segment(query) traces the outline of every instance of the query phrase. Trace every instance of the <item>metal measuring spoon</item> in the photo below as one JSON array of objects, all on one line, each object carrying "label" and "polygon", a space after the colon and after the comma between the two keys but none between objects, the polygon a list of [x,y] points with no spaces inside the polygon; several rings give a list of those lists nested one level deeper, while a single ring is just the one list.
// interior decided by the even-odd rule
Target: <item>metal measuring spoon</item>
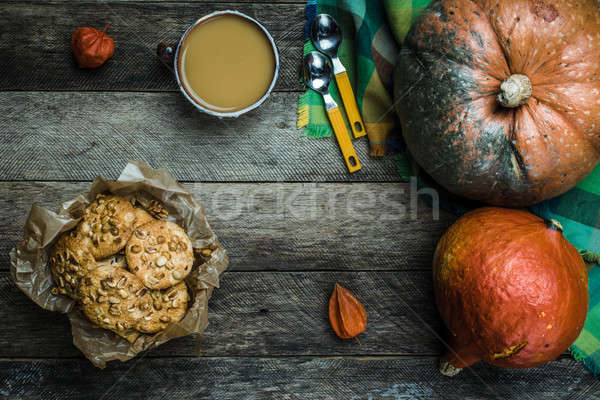
[{"label": "metal measuring spoon", "polygon": [[343,156],[350,173],[360,170],[361,166],[347,130],[339,108],[329,92],[329,86],[332,74],[331,65],[326,57],[320,53],[315,51],[311,51],[304,57],[303,64],[303,70],[304,80],[308,87],[320,93],[323,97],[325,104],[325,109],[332,126]]},{"label": "metal measuring spoon", "polygon": [[366,135],[366,132],[350,82],[345,68],[338,57],[338,50],[342,40],[342,34],[338,24],[329,14],[319,14],[315,18],[311,26],[311,39],[316,49],[330,57],[333,65],[333,71],[354,136],[356,138]]}]

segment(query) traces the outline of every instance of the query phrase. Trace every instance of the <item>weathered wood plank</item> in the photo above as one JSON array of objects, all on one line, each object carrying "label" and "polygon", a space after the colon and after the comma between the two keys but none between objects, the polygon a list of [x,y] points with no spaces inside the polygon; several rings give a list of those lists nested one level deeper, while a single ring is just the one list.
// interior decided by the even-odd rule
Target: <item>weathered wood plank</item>
[{"label": "weathered wood plank", "polygon": [[[268,4],[278,3],[297,4],[304,4],[309,0],[231,0],[226,2],[227,4],[248,3],[253,3],[257,4],[261,3]],[[50,4],[71,3],[75,2],[72,0],[29,0],[26,2],[33,5],[42,4]],[[212,0],[177,0],[177,3],[183,4],[188,3],[192,4],[205,3],[211,5],[217,4],[219,3]],[[107,2],[107,0],[78,0],[78,2],[88,4],[102,4]],[[109,3],[137,3],[142,0],[110,0]],[[147,3],[151,2],[154,3],[173,3],[173,0],[152,0],[150,1],[143,1]]]},{"label": "weathered wood plank", "polygon": [[334,137],[308,140],[295,128],[297,99],[297,93],[276,93],[258,109],[237,119],[220,119],[200,113],[178,93],[16,92],[0,93],[0,171],[0,180],[93,180],[98,174],[110,178],[116,178],[128,159],[134,158],[171,171],[177,179],[189,181],[301,181],[308,182],[333,181],[400,181],[392,156],[382,160],[369,159],[366,138],[354,141],[363,169],[349,176]]},{"label": "weathered wood plank", "polygon": [[[209,325],[202,340],[202,353],[207,356],[352,355],[438,355],[444,348],[438,338],[443,329],[434,304],[430,271],[408,271],[403,272],[229,272],[222,276],[220,289],[215,291],[210,304]],[[6,271],[0,273],[0,320],[4,321],[0,340],[0,358],[52,358],[81,357],[81,353],[73,346],[68,319],[62,314],[43,310],[33,303],[12,284]],[[368,330],[360,336],[360,341],[337,339],[328,322],[328,301],[335,282],[352,290],[368,312]],[[149,353],[149,357],[172,356],[195,356],[195,337],[186,337],[169,342]]]},{"label": "weathered wood plank", "polygon": [[[300,90],[298,64],[301,57],[303,42],[304,4],[209,3],[147,2],[118,2],[104,1],[97,4],[78,4],[74,2],[62,2],[58,4],[39,3],[32,6],[26,2],[3,2],[0,6],[0,25],[2,29],[2,40],[0,44],[0,90],[176,90],[176,83],[170,71],[161,64],[155,54],[156,45],[162,41],[177,41],[189,25],[202,16],[215,10],[236,9],[258,19],[273,35],[280,53],[281,68],[276,90]],[[116,41],[115,56],[101,68],[92,71],[79,69],[73,59],[70,47],[71,35],[78,26],[104,27],[108,22],[112,22],[109,33]]]},{"label": "weathered wood plank", "polygon": [[[107,3],[107,0],[79,0],[76,2],[72,0],[28,0],[27,3],[33,6],[37,6],[39,4],[53,4],[70,3],[99,4]],[[231,0],[226,2],[227,4],[248,3],[253,3],[257,4],[261,3],[268,4],[278,3],[291,4],[304,4],[309,0]],[[205,3],[209,5],[214,5],[219,3],[212,0],[178,0],[177,3],[183,4],[187,3],[194,4]],[[109,3],[138,3],[142,0],[109,0]],[[152,0],[150,1],[142,1],[146,3],[173,3],[173,0]],[[10,2],[11,0],[5,1]]]},{"label": "weathered wood plank", "polygon": [[[212,226],[230,255],[230,270],[430,270],[430,264],[437,241],[456,217],[442,210],[437,220],[431,208],[421,203],[415,203],[414,192],[407,183],[301,184],[284,183],[250,184],[185,183],[185,187],[204,204]],[[8,252],[22,237],[24,224],[32,204],[38,204],[56,211],[61,203],[89,189],[90,182],[0,182],[0,224],[3,228],[0,232],[0,270],[8,268]]]},{"label": "weathered wood plank", "polygon": [[578,362],[570,359],[562,359],[537,368],[522,370],[502,370],[481,363],[453,378],[442,377],[437,371],[435,359],[339,358],[302,357],[298,358],[208,358],[186,359],[144,359],[137,363],[112,364],[102,371],[78,360],[0,361],[0,394],[12,398],[43,399],[51,398],[104,399],[154,399],[173,398],[208,399],[441,399],[449,400],[518,399],[600,399],[600,382]]}]

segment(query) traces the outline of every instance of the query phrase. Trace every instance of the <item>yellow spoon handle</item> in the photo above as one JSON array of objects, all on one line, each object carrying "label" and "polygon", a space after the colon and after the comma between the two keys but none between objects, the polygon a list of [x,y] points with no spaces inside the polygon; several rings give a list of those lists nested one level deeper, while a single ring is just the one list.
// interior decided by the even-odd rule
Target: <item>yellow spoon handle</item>
[{"label": "yellow spoon handle", "polygon": [[351,173],[355,172],[361,169],[361,166],[357,156],[340,111],[339,107],[334,107],[326,110],[343,156],[349,171]]},{"label": "yellow spoon handle", "polygon": [[355,96],[350,83],[347,72],[346,71],[335,74],[335,79],[344,104],[345,110],[349,120],[354,137],[355,139],[366,135],[366,131],[359,111]]}]

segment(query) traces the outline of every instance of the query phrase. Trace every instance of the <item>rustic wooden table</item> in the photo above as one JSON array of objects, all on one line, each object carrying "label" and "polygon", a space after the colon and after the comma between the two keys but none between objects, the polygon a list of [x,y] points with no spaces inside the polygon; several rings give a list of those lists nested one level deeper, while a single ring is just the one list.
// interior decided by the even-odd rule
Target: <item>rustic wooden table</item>
[{"label": "rustic wooden table", "polygon": [[[304,6],[301,1],[238,1],[234,3],[111,0],[78,2],[57,0],[49,1],[7,1],[0,3],[0,223],[2,227],[0,245],[0,398],[236,398],[362,399],[379,398],[599,398],[599,381],[568,355],[543,367],[526,370],[502,370],[479,363],[451,380],[438,374],[436,360],[443,350],[439,337],[444,334],[432,297],[430,263],[437,239],[456,217],[443,212],[435,219],[430,208],[411,200],[410,184],[400,181],[391,158],[370,161],[366,142],[356,143],[364,170],[349,177],[333,140],[307,140],[295,129],[297,99],[300,91],[298,68],[303,42]],[[168,170],[205,204],[210,221],[230,255],[231,263],[211,301],[210,323],[202,340],[202,357],[197,357],[195,337],[177,339],[128,363],[111,362],[105,370],[95,369],[73,345],[66,316],[41,310],[12,285],[9,276],[8,250],[22,237],[24,221],[33,202],[53,208],[75,194],[86,191],[94,176],[116,178],[130,157]],[[235,120],[220,120],[200,114],[178,93],[172,76],[153,54],[158,41],[176,39],[193,20],[216,9],[237,9],[260,20],[272,32],[281,53],[282,67],[275,93],[259,110]],[[353,290],[367,309],[369,325],[359,342],[338,340],[327,323],[327,300],[336,281]],[[102,28],[108,21],[118,47],[113,59],[96,71],[81,70],[75,67],[69,46],[70,35],[78,25]]]}]

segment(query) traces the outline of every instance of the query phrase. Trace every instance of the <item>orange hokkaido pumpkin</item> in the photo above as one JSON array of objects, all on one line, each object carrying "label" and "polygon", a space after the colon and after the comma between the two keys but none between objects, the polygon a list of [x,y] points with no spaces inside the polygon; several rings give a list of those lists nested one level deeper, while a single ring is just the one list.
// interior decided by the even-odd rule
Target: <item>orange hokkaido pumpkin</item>
[{"label": "orange hokkaido pumpkin", "polygon": [[600,3],[595,0],[443,0],[433,2],[410,31],[398,59],[395,74],[395,101],[407,147],[420,166],[439,183],[453,193],[497,205],[526,206],[564,193],[590,173],[600,159]]},{"label": "orange hokkaido pumpkin", "polygon": [[500,367],[522,368],[535,366],[556,359],[578,336],[585,321],[588,305],[587,274],[584,262],[576,249],[563,237],[560,225],[554,221],[546,221],[526,211],[489,207],[469,212],[457,220],[442,237],[435,252],[433,267],[434,290],[437,307],[450,333],[447,352],[441,365],[441,372],[452,376],[462,368],[481,360]]}]

